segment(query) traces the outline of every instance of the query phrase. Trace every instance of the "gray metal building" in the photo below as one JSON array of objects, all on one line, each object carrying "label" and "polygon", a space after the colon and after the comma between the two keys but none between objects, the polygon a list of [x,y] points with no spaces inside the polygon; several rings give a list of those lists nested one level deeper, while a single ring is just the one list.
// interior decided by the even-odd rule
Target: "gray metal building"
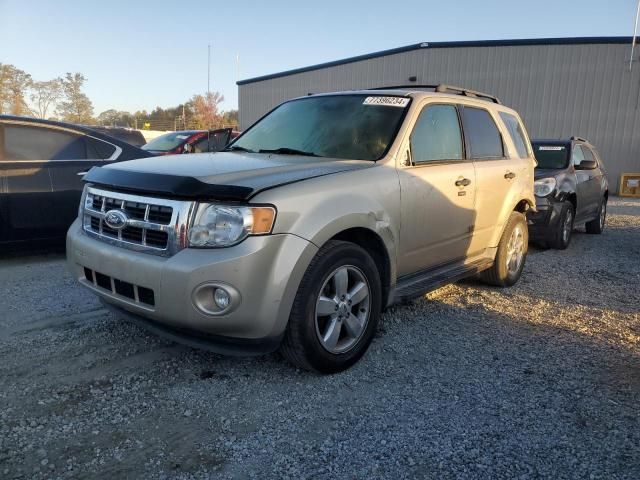
[{"label": "gray metal building", "polygon": [[585,137],[598,147],[607,167],[612,188],[617,192],[620,174],[624,172],[640,172],[640,67],[637,48],[631,72],[629,68],[631,37],[593,37],[589,38],[570,38],[423,43],[240,81],[238,81],[240,128],[245,129],[264,114],[283,101],[307,94],[395,85],[445,83],[487,92],[498,96],[502,102],[520,112],[532,138],[556,138],[576,135]]}]

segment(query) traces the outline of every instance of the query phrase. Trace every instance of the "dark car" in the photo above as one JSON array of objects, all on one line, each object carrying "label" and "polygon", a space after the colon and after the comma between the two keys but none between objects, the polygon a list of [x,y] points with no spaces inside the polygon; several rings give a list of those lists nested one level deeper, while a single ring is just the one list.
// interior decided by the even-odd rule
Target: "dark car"
[{"label": "dark car", "polygon": [[558,249],[565,249],[569,244],[574,226],[584,224],[587,233],[601,234],[605,226],[607,201],[609,193],[606,172],[600,156],[594,146],[581,137],[572,137],[568,140],[533,140],[532,145],[538,165],[535,170],[535,189],[537,212],[529,212],[528,217],[530,238],[534,241]]},{"label": "dark car", "polygon": [[0,243],[62,237],[77,215],[81,193],[83,188],[82,175],[92,167],[119,161],[148,157],[152,154],[122,141],[85,127],[58,122],[20,117],[0,115]]},{"label": "dark car", "polygon": [[221,150],[233,139],[240,134],[228,128],[214,130],[189,130],[170,132],[157,137],[152,140],[142,147],[145,150],[151,152],[156,155],[162,155],[188,153],[193,153],[216,152]]},{"label": "dark car", "polygon": [[90,126],[89,128],[123,141],[135,146],[140,147],[146,144],[145,136],[138,130],[129,128],[119,127],[97,126]]}]

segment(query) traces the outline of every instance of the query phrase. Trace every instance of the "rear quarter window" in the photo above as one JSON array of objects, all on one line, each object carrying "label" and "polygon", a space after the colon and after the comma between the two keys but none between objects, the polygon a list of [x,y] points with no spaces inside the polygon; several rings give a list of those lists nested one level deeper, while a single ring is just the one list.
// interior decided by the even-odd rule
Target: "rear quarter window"
[{"label": "rear quarter window", "polygon": [[522,125],[518,118],[513,115],[506,112],[500,112],[499,114],[504,123],[515,146],[519,158],[525,158],[529,157],[529,151],[527,144],[526,136]]}]

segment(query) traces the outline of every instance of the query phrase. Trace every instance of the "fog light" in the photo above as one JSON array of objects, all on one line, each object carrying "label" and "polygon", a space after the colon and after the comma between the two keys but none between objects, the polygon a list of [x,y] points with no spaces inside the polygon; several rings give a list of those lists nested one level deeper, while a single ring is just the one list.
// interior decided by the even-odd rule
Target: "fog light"
[{"label": "fog light", "polygon": [[213,295],[214,301],[217,307],[218,307],[222,310],[226,309],[229,305],[231,300],[229,293],[225,290],[221,288],[216,288]]}]

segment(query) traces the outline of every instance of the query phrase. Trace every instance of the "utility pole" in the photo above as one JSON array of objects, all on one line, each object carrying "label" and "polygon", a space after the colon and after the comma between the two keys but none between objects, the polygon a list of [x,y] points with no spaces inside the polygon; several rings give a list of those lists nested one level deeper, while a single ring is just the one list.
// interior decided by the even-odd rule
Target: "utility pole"
[{"label": "utility pole", "polygon": [[208,48],[208,62],[207,87],[207,99],[209,98],[210,90],[210,71],[211,51],[211,46],[209,43]]},{"label": "utility pole", "polygon": [[632,70],[632,66],[634,50],[636,41],[637,29],[638,25],[638,21],[640,14],[640,0],[638,0],[638,2],[635,20],[634,26],[634,30],[632,40],[631,51],[629,64],[629,68],[630,72]]}]

